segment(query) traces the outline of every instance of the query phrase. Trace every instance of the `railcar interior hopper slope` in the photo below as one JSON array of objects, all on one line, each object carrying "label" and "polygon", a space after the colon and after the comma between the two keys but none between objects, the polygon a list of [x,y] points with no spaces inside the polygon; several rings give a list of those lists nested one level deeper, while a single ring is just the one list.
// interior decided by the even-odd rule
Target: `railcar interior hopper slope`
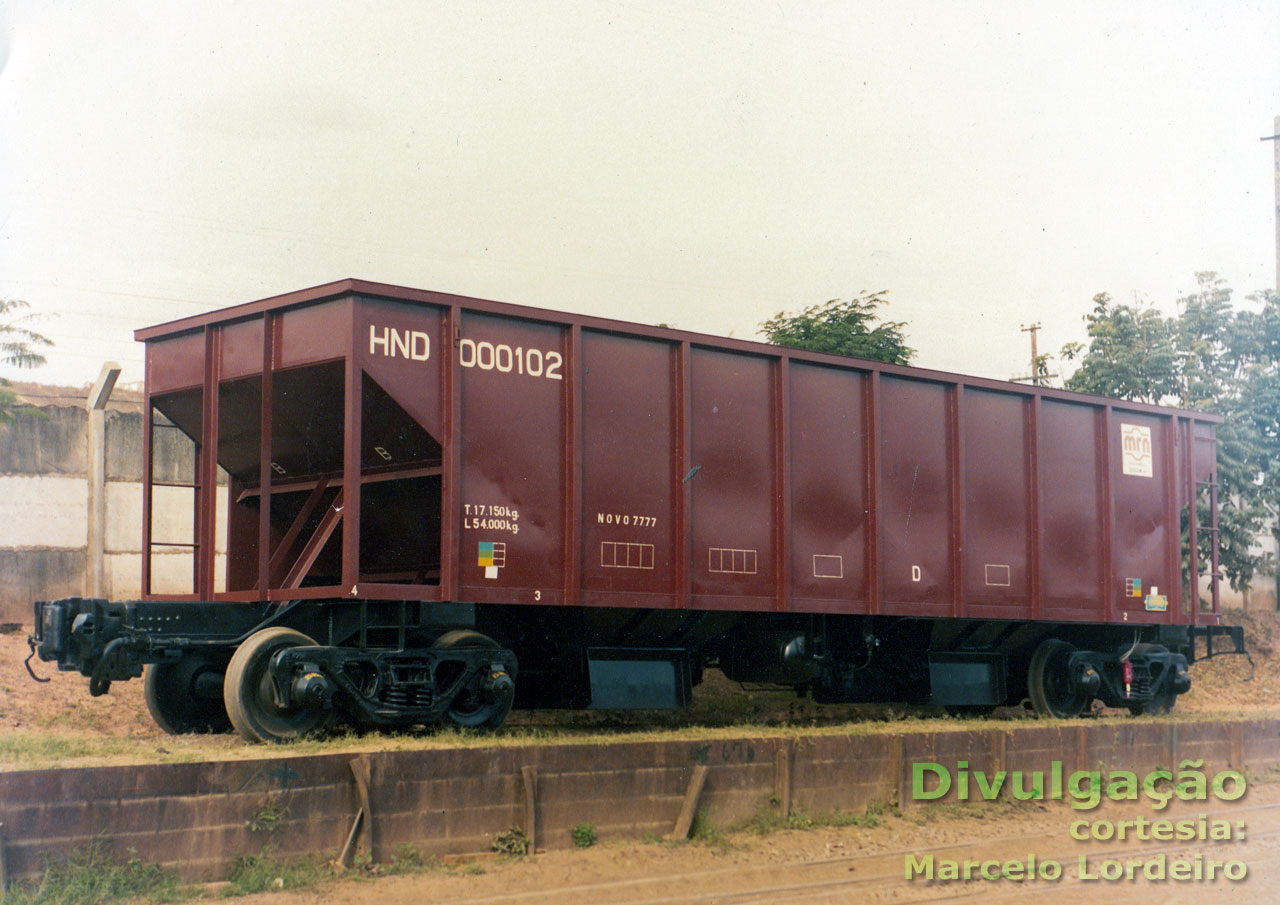
[{"label": "railcar interior hopper slope", "polygon": [[1221,624],[1218,595],[1215,416],[352,280],[347,280],[137,331],[146,348],[145,484],[141,600],[74,598],[36,603],[33,653],[89,677],[91,694],[143,674],[151,714],[169,732],[237,730],[249,740],[283,740],[339,720],[374,727],[444,724],[497,728],[513,707],[652,708],[684,705],[708,666],[735,680],[787,685],[822,702],[898,701],[976,712],[1026,701],[1039,713],[1069,718],[1096,701],[1138,712],[1166,712],[1190,685],[1188,663],[1216,651],[1244,652],[1241,629]]}]

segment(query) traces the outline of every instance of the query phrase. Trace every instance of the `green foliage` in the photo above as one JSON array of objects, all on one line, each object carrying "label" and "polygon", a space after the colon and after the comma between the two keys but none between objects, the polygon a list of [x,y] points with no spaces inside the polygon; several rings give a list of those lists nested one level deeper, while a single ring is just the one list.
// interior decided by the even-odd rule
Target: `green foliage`
[{"label": "green foliage", "polygon": [[275,859],[265,850],[261,855],[239,856],[234,863],[228,879],[230,895],[245,895],[274,890],[310,888],[332,875],[327,869],[310,860],[290,862]]},{"label": "green foliage", "polygon": [[574,846],[580,848],[585,848],[590,847],[596,843],[598,837],[596,829],[592,823],[584,822],[574,826],[570,831]]},{"label": "green foliage", "polygon": [[436,869],[440,866],[439,860],[434,856],[424,856],[413,844],[405,842],[399,845],[391,863],[387,867],[385,872],[389,874],[411,874],[420,873]]},{"label": "green foliage", "polygon": [[26,325],[37,319],[39,315],[18,313],[30,307],[28,302],[22,300],[0,299],[0,364],[32,369],[45,363],[46,359],[37,349],[53,346],[52,341]]},{"label": "green foliage", "polygon": [[761,330],[770,343],[794,348],[907,365],[915,351],[905,345],[902,322],[885,322],[877,324],[877,309],[887,304],[886,291],[862,293],[848,301],[833,299],[822,304],[812,305],[793,315],[781,312],[761,324]]},{"label": "green foliage", "polygon": [[1154,403],[1177,391],[1176,372],[1177,361],[1170,324],[1153,308],[1113,304],[1108,293],[1095,295],[1093,311],[1085,317],[1090,339],[1087,353],[1080,344],[1070,344],[1061,351],[1064,358],[1072,360],[1083,352],[1080,368],[1066,382],[1067,388],[1111,397]]},{"label": "green foliage", "polygon": [[710,819],[704,811],[699,809],[695,814],[691,824],[688,838],[690,842],[722,850],[729,849],[729,840],[723,828],[717,823]]},{"label": "green foliage", "polygon": [[[1178,315],[1167,318],[1148,307],[1114,304],[1105,292],[1094,297],[1094,310],[1085,317],[1090,344],[1070,344],[1061,351],[1066,360],[1080,358],[1080,367],[1064,384],[1070,389],[1136,401],[1167,404],[1224,415],[1226,422],[1218,427],[1219,553],[1223,572],[1238,591],[1248,586],[1257,571],[1270,571],[1274,565],[1250,549],[1266,515],[1280,512],[1280,300],[1273,293],[1250,296],[1257,310],[1233,308],[1231,288],[1212,272],[1197,273],[1197,291],[1178,299]],[[1207,497],[1203,493],[1198,503],[1199,525],[1208,525]],[[1201,532],[1201,563],[1208,562],[1210,536]]]},{"label": "green foliage", "polygon": [[[22,368],[33,368],[45,363],[46,359],[37,349],[52,346],[52,341],[27,326],[37,315],[17,313],[30,307],[26,301],[0,298],[0,365],[10,365]],[[12,409],[16,398],[12,391],[5,389],[9,382],[0,377],[0,424],[12,421]]]},{"label": "green foliage", "polygon": [[93,905],[137,899],[166,902],[178,900],[182,890],[176,878],[157,865],[145,864],[138,859],[135,851],[130,850],[128,859],[123,862],[114,857],[104,839],[96,839],[83,848],[63,858],[51,858],[46,863],[44,876],[35,886],[19,883],[3,894],[4,905]]},{"label": "green foliage", "polygon": [[248,829],[254,833],[271,833],[276,830],[288,811],[287,806],[282,806],[278,798],[273,797],[265,800],[255,812],[247,823]]},{"label": "green foliage", "polygon": [[528,835],[519,827],[513,826],[507,831],[496,835],[491,845],[492,850],[504,855],[515,857],[528,855],[530,842]]},{"label": "green foliage", "polygon": [[850,827],[873,828],[882,824],[887,816],[901,816],[900,810],[892,803],[877,799],[871,801],[863,813],[837,811],[812,814],[793,812],[785,817],[778,813],[778,800],[772,796],[759,804],[755,815],[745,824],[744,829],[763,836],[778,830],[808,830],[833,827]]}]

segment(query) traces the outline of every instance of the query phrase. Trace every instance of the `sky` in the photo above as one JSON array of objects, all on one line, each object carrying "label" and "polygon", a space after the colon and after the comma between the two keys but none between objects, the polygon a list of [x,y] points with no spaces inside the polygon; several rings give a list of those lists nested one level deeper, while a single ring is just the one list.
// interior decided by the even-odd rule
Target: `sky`
[{"label": "sky", "polygon": [[1244,298],[1276,281],[1276,225],[1272,125],[1280,110],[1280,0],[1193,2],[696,2],[621,0],[518,2],[236,2],[0,0],[0,297],[23,299],[44,317],[32,325],[56,341],[44,368],[0,375],[74,385],[90,383],[108,358],[124,365],[124,383],[141,380],[142,347],[131,340],[135,328],[348,277],[751,339],[772,314],[866,291],[887,290],[886,318],[903,322],[918,365],[1002,379],[1028,372],[1028,323],[1041,322],[1040,351],[1085,339],[1082,319],[1097,292],[1171,312],[1202,270],[1215,270]]}]

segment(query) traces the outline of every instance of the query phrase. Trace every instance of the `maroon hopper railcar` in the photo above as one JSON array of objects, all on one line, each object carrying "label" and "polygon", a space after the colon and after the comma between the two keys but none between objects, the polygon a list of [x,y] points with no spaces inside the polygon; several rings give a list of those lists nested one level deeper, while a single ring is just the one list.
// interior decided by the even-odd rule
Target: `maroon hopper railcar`
[{"label": "maroon hopper railcar", "polygon": [[1094,699],[1140,712],[1165,712],[1187,687],[1197,640],[1225,636],[1242,651],[1240,629],[1220,625],[1216,548],[1215,416],[371,283],[347,280],[145,329],[147,418],[142,600],[122,602],[75,598],[36,604],[36,651],[89,677],[92,694],[146,671],[147,700],[158,723],[173,732],[235,728],[250,739],[281,740],[339,717],[365,725],[499,725],[512,706],[679,707],[709,665],[738,680],[786,684],[823,701],[907,701],[975,711],[1028,699],[1041,714],[1078,715]]}]

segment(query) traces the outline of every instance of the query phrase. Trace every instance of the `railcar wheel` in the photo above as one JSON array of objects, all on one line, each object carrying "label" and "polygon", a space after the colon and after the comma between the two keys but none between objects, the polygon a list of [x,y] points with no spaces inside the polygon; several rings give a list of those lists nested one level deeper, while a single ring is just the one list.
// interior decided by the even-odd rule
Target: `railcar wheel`
[{"label": "railcar wheel", "polygon": [[[442,723],[447,726],[495,730],[501,726],[511,709],[515,694],[510,693],[496,697],[486,694],[481,685],[481,679],[477,678],[454,701],[452,705],[442,718]],[[470,630],[454,630],[441,635],[432,646],[437,650],[486,649],[500,649],[500,645],[486,635]]]},{"label": "railcar wheel", "polygon": [[1079,717],[1089,703],[1091,697],[1074,689],[1069,667],[1069,658],[1074,649],[1068,642],[1051,638],[1041,642],[1032,655],[1028,671],[1028,693],[1034,709],[1038,715],[1065,718]]},{"label": "railcar wheel", "polygon": [[279,742],[305,735],[322,727],[330,715],[325,709],[300,706],[281,708],[278,704],[270,669],[271,658],[282,648],[314,645],[315,641],[300,632],[284,627],[272,627],[258,631],[241,644],[232,657],[225,674],[223,693],[227,713],[233,726],[246,740],[254,742]]},{"label": "railcar wheel", "polygon": [[148,666],[144,680],[144,695],[148,709],[154,721],[166,732],[173,735],[205,733],[224,733],[231,730],[232,726],[221,696],[213,697],[200,693],[197,685],[211,684],[215,689],[222,681],[220,668],[200,655],[186,655],[177,661],[156,663]]}]

